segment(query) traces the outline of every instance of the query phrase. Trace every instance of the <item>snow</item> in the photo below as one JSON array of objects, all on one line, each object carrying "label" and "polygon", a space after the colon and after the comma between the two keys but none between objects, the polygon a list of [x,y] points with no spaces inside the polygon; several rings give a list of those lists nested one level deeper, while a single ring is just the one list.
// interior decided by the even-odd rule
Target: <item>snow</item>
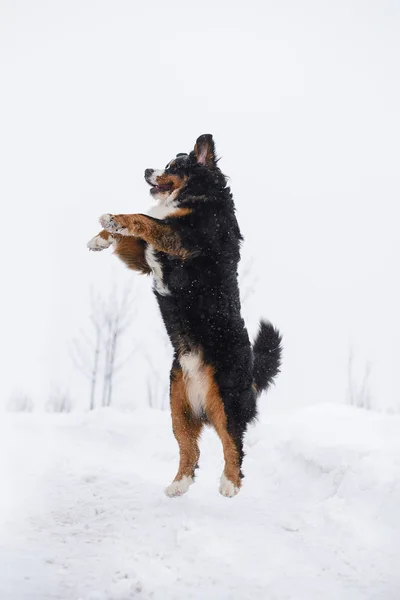
[{"label": "snow", "polygon": [[203,436],[200,469],[195,483],[184,497],[168,499],[162,491],[174,478],[178,456],[168,413],[143,409],[128,413],[103,408],[86,414],[53,415],[35,414],[4,414],[0,426],[0,474],[3,488],[0,499],[0,600],[94,600],[167,599],[366,600],[397,600],[400,596],[399,556],[400,544],[400,418],[337,405],[321,404],[284,415],[266,416],[247,433],[244,486],[234,499],[223,498],[217,491],[222,468],[222,452],[216,434],[208,429]]}]

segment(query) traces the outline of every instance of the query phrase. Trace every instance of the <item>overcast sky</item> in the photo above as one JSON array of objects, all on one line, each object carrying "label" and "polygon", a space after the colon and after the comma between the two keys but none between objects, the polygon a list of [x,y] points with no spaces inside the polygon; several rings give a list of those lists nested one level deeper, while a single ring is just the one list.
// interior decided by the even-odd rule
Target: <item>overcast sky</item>
[{"label": "overcast sky", "polygon": [[[168,360],[162,344],[161,326],[148,280],[127,273],[111,253],[89,254],[85,244],[99,229],[97,218],[104,212],[144,212],[151,202],[142,174],[146,167],[162,168],[177,152],[190,151],[198,134],[213,132],[223,171],[229,174],[245,243],[243,253],[246,261],[253,258],[253,276],[257,278],[256,291],[244,308],[252,334],[260,315],[271,319],[284,333],[284,369],[270,397],[270,405],[282,409],[319,401],[343,402],[346,394],[346,364],[350,347],[354,348],[357,376],[361,379],[367,360],[372,363],[371,392],[378,407],[400,407],[399,229],[400,155],[400,6],[397,1],[339,1],[155,2],[70,0],[53,2],[0,0],[0,196],[3,209],[1,312],[2,393],[4,403],[16,390],[29,392],[39,406],[54,386],[68,387],[77,406],[87,401],[87,383],[73,371],[66,347],[87,320],[89,285],[107,290],[115,279],[138,287],[137,318],[129,337],[154,356],[162,377],[168,378]],[[118,386],[118,404],[143,403],[146,365],[138,352]]]}]

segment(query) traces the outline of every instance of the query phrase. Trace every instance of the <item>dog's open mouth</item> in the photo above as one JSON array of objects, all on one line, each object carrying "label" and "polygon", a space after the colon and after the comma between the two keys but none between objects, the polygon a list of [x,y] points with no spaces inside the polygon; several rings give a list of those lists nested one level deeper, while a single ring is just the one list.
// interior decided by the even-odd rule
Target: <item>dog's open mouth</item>
[{"label": "dog's open mouth", "polygon": [[167,183],[169,184],[157,185],[151,184],[150,183],[151,187],[150,193],[155,194],[153,193],[167,192],[171,190],[173,184],[171,183]]},{"label": "dog's open mouth", "polygon": [[174,187],[174,178],[168,176],[168,174],[152,169],[145,169],[145,180],[151,188],[150,193],[151,195],[156,196],[159,194],[165,194],[169,195],[172,191]]}]

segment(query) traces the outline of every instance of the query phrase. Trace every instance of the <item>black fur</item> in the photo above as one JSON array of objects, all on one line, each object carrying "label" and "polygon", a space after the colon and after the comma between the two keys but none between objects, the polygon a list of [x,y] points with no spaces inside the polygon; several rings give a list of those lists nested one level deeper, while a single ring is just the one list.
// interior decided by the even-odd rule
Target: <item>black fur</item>
[{"label": "black fur", "polygon": [[267,390],[278,373],[281,362],[281,346],[282,338],[279,332],[271,323],[261,321],[259,331],[253,346],[254,360],[253,373],[255,386],[259,390]]},{"label": "black fur", "polygon": [[272,325],[263,322],[253,350],[241,314],[237,269],[240,258],[240,246],[242,238],[236,218],[232,194],[226,183],[226,178],[218,167],[212,136],[200,137],[197,144],[208,143],[210,150],[206,164],[199,164],[197,154],[180,155],[166,168],[166,172],[188,178],[186,185],[178,196],[178,207],[192,209],[191,213],[178,219],[166,217],[165,221],[179,234],[185,248],[192,253],[191,258],[183,260],[158,252],[157,258],[162,267],[164,283],[171,293],[164,296],[154,290],[162,317],[175,352],[175,364],[180,353],[201,348],[205,362],[213,367],[227,417],[228,429],[235,440],[242,460],[243,454],[243,436],[248,423],[256,417],[256,397],[263,390],[267,389],[279,371],[281,351],[281,336]]}]

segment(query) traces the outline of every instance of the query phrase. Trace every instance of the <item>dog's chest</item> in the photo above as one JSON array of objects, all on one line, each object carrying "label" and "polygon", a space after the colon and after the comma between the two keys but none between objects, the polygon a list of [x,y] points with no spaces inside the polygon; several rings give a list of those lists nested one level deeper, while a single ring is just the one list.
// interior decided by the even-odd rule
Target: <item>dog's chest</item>
[{"label": "dog's chest", "polygon": [[164,282],[163,272],[161,264],[157,257],[157,253],[152,245],[148,244],[145,250],[145,256],[147,263],[151,269],[153,274],[154,282],[154,287],[159,294],[163,296],[171,295],[171,293],[167,286]]},{"label": "dog's chest", "polygon": [[189,403],[190,404],[194,414],[199,417],[203,415],[205,411],[206,398],[209,387],[209,379],[200,354],[199,352],[191,352],[180,357],[179,361],[182,368],[186,391]]},{"label": "dog's chest", "polygon": [[[147,263],[152,271],[154,280],[154,288],[161,296],[167,296],[171,294],[170,290],[164,281],[164,277],[161,263],[154,248],[151,244],[148,244],[145,250],[145,256]],[[151,208],[148,212],[149,215],[157,219],[163,220],[176,210],[176,205],[172,203],[170,204],[158,205]]]}]

